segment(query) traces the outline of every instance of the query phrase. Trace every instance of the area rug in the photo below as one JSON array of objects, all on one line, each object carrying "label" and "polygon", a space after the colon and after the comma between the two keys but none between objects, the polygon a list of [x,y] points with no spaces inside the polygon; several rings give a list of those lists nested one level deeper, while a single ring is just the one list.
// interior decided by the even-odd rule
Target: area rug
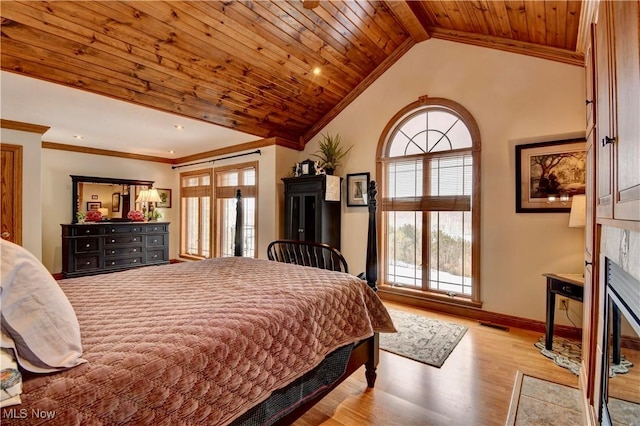
[{"label": "area rug", "polygon": [[583,426],[583,421],[581,410],[581,397],[578,389],[530,376],[517,371],[508,415],[505,424],[509,426],[531,426],[548,425]]},{"label": "area rug", "polygon": [[467,327],[401,311],[389,309],[390,314],[398,331],[397,333],[380,333],[380,349],[409,358],[416,361],[440,368],[467,331]]},{"label": "area rug", "polygon": [[[552,350],[545,349],[545,336],[541,336],[538,341],[533,345],[540,349],[541,354],[553,360],[555,364],[567,369],[573,374],[578,376],[581,362],[581,343],[560,337],[553,337]],[[621,360],[620,364],[610,364],[609,372],[609,376],[613,377],[617,374],[624,374],[628,372],[629,368],[633,367],[633,363],[625,359],[624,355],[621,355]]]}]

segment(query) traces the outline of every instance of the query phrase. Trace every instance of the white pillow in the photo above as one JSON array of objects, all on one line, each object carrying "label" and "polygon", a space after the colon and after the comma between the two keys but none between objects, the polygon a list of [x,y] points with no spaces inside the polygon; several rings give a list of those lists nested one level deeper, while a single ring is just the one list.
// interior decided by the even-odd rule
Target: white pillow
[{"label": "white pillow", "polygon": [[0,292],[1,308],[1,332],[0,347],[14,349],[18,363],[26,370],[37,373],[48,373],[75,366],[86,361],[81,358],[82,350],[79,324],[73,308],[64,293],[48,271],[32,254],[22,247],[4,240],[0,240],[1,274]]}]

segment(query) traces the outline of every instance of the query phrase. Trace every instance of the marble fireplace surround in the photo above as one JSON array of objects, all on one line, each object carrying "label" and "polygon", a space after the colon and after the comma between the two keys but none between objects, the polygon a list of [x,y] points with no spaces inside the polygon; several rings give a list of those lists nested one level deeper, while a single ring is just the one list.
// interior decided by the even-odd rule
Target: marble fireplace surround
[{"label": "marble fireplace surround", "polygon": [[[640,284],[640,233],[618,228],[604,226],[602,230],[600,265],[600,298],[608,304],[610,301],[620,308],[620,315],[626,319],[633,329],[622,329],[623,340],[626,335],[640,335]],[[606,325],[609,318],[609,307],[600,306],[605,308],[599,313],[598,330],[598,339],[600,343],[600,354],[609,352],[605,345],[604,333],[608,330]],[[602,377],[600,399],[602,400],[607,387],[607,375],[602,374],[602,370],[609,368],[602,359],[598,364],[598,374]],[[606,405],[603,404],[601,424],[611,424]]]}]

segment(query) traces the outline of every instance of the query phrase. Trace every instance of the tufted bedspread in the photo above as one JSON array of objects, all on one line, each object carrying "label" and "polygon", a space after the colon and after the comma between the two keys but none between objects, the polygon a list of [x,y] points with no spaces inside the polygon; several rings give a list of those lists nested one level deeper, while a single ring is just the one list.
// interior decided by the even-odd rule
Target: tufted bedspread
[{"label": "tufted bedspread", "polygon": [[[324,357],[335,349],[371,336],[375,332],[395,331],[390,317],[375,293],[363,281],[347,274],[263,260],[240,258],[225,258],[143,268],[117,273],[63,280],[59,283],[75,309],[81,328],[85,364],[60,373],[49,375],[25,375],[21,405],[15,407],[18,413],[25,413],[25,419],[2,418],[2,424],[110,425],[114,424],[157,425],[200,424],[210,425],[227,424],[251,407],[267,398],[273,390],[284,386],[319,364]],[[38,419],[40,413],[55,416],[49,421]]]}]

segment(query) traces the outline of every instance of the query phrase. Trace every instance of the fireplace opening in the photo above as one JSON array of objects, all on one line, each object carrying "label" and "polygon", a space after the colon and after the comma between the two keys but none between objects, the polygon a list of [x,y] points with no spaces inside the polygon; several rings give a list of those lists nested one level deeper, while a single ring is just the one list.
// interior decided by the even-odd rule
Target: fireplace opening
[{"label": "fireplace opening", "polygon": [[604,314],[604,331],[602,370],[602,401],[600,409],[601,425],[636,424],[640,418],[640,282],[609,259],[605,260],[605,268],[606,300]]}]

